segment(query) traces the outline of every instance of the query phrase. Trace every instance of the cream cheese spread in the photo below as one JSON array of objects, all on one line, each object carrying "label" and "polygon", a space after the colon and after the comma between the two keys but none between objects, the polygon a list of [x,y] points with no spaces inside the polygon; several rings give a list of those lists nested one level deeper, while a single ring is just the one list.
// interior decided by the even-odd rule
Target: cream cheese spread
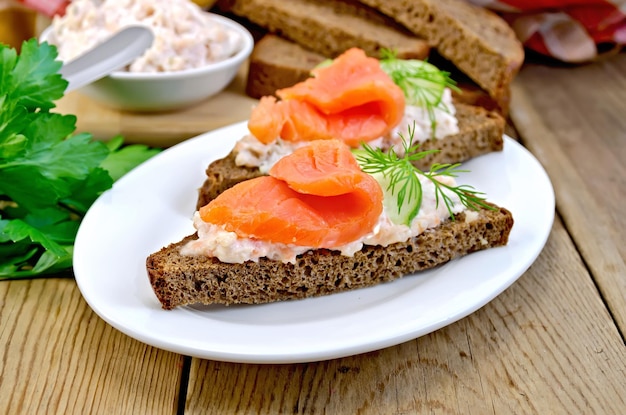
[{"label": "cream cheese spread", "polygon": [[[266,257],[271,260],[295,263],[297,256],[305,252],[317,248],[311,247],[269,242],[251,238],[241,238],[235,233],[224,230],[223,227],[205,222],[201,219],[199,213],[195,212],[193,222],[198,234],[198,239],[189,242],[181,248],[181,255],[202,255],[214,257],[225,263],[242,263],[246,261],[258,261],[261,257]],[[449,218],[449,211],[439,197],[439,204],[435,194],[435,185],[429,180],[418,174],[422,187],[422,203],[418,214],[413,220],[410,226],[394,224],[384,210],[372,231],[361,238],[343,246],[335,248],[343,255],[352,256],[365,245],[374,245],[385,246],[398,242],[405,242],[411,237],[419,235],[428,229],[436,227],[442,222]],[[443,189],[453,202],[452,212],[456,214],[466,210],[456,194]],[[439,176],[438,180],[450,186],[455,186],[454,178],[447,176]]]},{"label": "cream cheese spread", "polygon": [[413,143],[423,142],[432,138],[439,139],[459,133],[458,122],[456,115],[456,109],[452,101],[451,89],[445,87],[440,104],[432,109],[432,119],[426,107],[406,105],[404,116],[400,122],[388,135],[384,137],[381,147],[388,148],[393,146],[397,153],[401,155],[402,145],[402,137],[407,140],[410,135],[409,129],[413,130]]},{"label": "cream cheese spread", "polygon": [[245,136],[237,142],[234,149],[237,154],[235,162],[238,166],[257,167],[262,174],[267,174],[274,164],[283,157],[292,153],[298,148],[310,144],[306,141],[298,142],[288,141],[278,138],[273,142],[269,144],[264,144],[257,139],[251,134]]},{"label": "cream cheese spread", "polygon": [[[458,122],[456,115],[456,109],[452,101],[451,90],[447,87],[443,93],[441,101],[437,107],[433,108],[434,122],[427,110],[423,107],[406,105],[403,119],[392,131],[385,136],[369,141],[370,146],[386,149],[393,147],[397,154],[403,156],[402,140],[410,136],[409,129],[413,130],[413,143],[422,142],[432,138],[439,139],[459,133]],[[235,161],[238,166],[257,167],[264,175],[282,157],[293,152],[297,148],[307,144],[307,142],[292,142],[277,138],[274,142],[267,144],[262,143],[252,135],[247,135],[236,144],[235,149],[237,156]]]}]

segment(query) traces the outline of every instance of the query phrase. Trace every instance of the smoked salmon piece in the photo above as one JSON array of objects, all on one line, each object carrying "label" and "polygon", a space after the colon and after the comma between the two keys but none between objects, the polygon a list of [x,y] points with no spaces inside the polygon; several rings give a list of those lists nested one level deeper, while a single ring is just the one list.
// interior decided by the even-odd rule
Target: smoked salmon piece
[{"label": "smoked salmon piece", "polygon": [[383,210],[383,191],[375,179],[361,170],[346,144],[338,140],[322,140],[298,149],[293,153],[281,159],[270,171],[270,176],[264,176],[242,182],[227,190],[198,211],[205,222],[223,226],[228,231],[235,232],[239,237],[253,238],[265,241],[317,248],[334,248],[356,240],[371,231]]},{"label": "smoked salmon piece", "polygon": [[280,100],[273,97],[263,97],[252,112],[248,125],[250,132],[262,142],[267,144],[279,137],[291,141],[305,141],[334,138],[342,140],[352,147],[356,147],[363,141],[367,142],[386,134],[401,121],[405,106],[405,98],[403,92],[381,68],[377,59],[369,57],[360,49],[352,48],[335,59],[331,65],[315,69],[312,77],[291,87],[278,90],[277,94]]},{"label": "smoked salmon piece", "polygon": [[351,151],[346,151],[347,147],[338,140],[326,141],[318,140],[312,142],[308,145],[297,150],[295,157],[299,157],[300,161],[293,157],[286,157],[276,162],[270,171],[270,175],[285,182],[294,190],[301,193],[322,196],[336,196],[350,192],[357,186],[358,182],[369,176],[361,174],[354,174],[361,169]]}]

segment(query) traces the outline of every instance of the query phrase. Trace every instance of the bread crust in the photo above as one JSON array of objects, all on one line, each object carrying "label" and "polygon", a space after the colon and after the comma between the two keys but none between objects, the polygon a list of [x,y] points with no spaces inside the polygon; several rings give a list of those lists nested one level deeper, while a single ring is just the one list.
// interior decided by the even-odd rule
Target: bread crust
[{"label": "bread crust", "polygon": [[[246,81],[245,91],[248,96],[258,99],[264,96],[276,95],[277,90],[290,87],[309,78],[311,74],[311,70],[328,58],[274,34],[266,34],[256,43],[249,60],[249,68]],[[508,113],[510,97],[510,88],[504,88],[496,99],[492,97],[468,77],[447,61],[432,52],[429,61],[441,69],[451,72],[453,78],[457,83],[458,91],[453,89],[452,94],[455,101],[470,105],[479,106],[491,111],[495,111],[505,117]]]},{"label": "bread crust", "polygon": [[[483,108],[455,102],[460,133],[438,140],[429,140],[423,143],[419,149],[423,151],[435,149],[439,151],[422,158],[415,166],[427,171],[433,163],[459,163],[490,152],[501,151],[503,147],[504,119],[495,112],[486,110]],[[196,208],[202,207],[227,189],[242,181],[261,176],[261,172],[255,167],[238,166],[235,161],[237,153],[233,150],[230,154],[211,163],[207,168],[205,181],[199,190]]]},{"label": "bread crust", "polygon": [[313,250],[298,256],[295,263],[283,263],[262,258],[257,262],[250,261],[240,264],[223,263],[215,258],[204,256],[182,256],[178,249],[188,241],[197,238],[195,234],[161,249],[147,258],[146,263],[150,283],[163,309],[169,310],[179,306],[197,304],[257,304],[319,296],[381,284],[420,271],[436,267],[455,259],[477,251],[506,245],[514,222],[511,213],[506,209],[494,206],[494,210],[481,209],[474,220],[468,221],[464,213],[403,243],[395,243],[386,247],[378,246],[366,246],[353,256],[344,256],[337,252],[323,249]]},{"label": "bread crust", "polygon": [[370,6],[395,20],[417,35],[429,41],[439,54],[451,62],[497,100],[507,94],[509,86],[524,61],[524,48],[512,29],[501,17],[486,9],[461,0],[358,0],[364,4]]},{"label": "bread crust", "polygon": [[422,59],[428,56],[430,48],[428,43],[381,14],[376,18],[371,17],[378,12],[356,2],[351,5],[341,2],[318,0],[229,0],[220,2],[221,9],[247,19],[253,23],[264,28],[270,32],[278,34],[324,56],[335,57],[357,44],[370,56],[378,58],[382,48],[395,50],[399,57]]}]

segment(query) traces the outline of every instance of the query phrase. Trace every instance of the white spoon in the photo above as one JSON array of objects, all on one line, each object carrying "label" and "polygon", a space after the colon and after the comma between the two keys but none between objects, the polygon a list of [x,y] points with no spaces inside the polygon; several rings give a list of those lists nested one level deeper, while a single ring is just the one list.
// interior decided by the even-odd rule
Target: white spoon
[{"label": "white spoon", "polygon": [[95,47],[63,65],[59,73],[69,82],[66,92],[80,88],[124,67],[143,54],[145,50],[151,46],[154,39],[153,31],[143,26],[131,26],[123,29]]}]

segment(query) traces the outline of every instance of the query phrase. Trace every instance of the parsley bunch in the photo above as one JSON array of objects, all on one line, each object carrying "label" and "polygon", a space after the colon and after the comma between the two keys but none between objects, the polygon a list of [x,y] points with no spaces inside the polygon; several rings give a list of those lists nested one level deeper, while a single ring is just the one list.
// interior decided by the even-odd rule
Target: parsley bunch
[{"label": "parsley bunch", "polygon": [[154,155],[157,150],[138,145],[122,147],[122,137],[117,137],[106,144],[93,139],[89,133],[75,134],[76,116],[49,112],[55,106],[54,102],[63,96],[67,83],[58,73],[62,63],[56,60],[57,52],[54,46],[31,39],[23,44],[19,56],[15,49],[0,44],[0,279],[31,277],[57,273],[71,268],[73,244],[81,219],[98,196],[111,187],[114,181],[133,167]]}]

